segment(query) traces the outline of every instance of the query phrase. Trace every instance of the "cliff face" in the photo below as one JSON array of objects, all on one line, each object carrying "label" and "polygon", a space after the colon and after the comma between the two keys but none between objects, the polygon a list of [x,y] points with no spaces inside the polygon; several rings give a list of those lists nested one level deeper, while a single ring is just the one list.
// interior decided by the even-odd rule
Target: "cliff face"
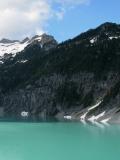
[{"label": "cliff face", "polygon": [[12,59],[7,59],[4,64],[1,65],[0,70],[0,89],[1,87],[0,96],[0,115],[20,115],[22,111],[29,112],[30,115],[47,116],[65,117],[69,118],[94,121],[100,121],[105,122],[109,120],[112,121],[119,121],[120,109],[120,26],[116,24],[106,23],[95,29],[82,34],[75,38],[67,41],[54,47],[49,42],[49,46],[52,46],[52,49],[42,49],[39,45],[39,43],[34,43],[26,48],[25,50],[18,54]]},{"label": "cliff face", "polygon": [[87,73],[83,72],[78,74],[74,74],[68,77],[63,75],[58,74],[54,74],[50,76],[45,76],[36,81],[35,81],[33,85],[29,84],[24,88],[13,91],[8,94],[2,96],[1,99],[2,100],[1,104],[1,108],[5,108],[4,109],[5,114],[10,115],[16,115],[20,116],[21,111],[28,111],[31,115],[46,116],[60,116],[71,115],[73,119],[80,119],[86,113],[88,109],[101,101],[100,105],[89,112],[85,118],[88,119],[94,115],[98,115],[101,113],[105,112],[105,114],[100,120],[111,117],[115,116],[119,114],[120,104],[120,89],[119,91],[120,83],[120,76],[116,73],[109,73],[106,80],[95,81],[93,73]]}]

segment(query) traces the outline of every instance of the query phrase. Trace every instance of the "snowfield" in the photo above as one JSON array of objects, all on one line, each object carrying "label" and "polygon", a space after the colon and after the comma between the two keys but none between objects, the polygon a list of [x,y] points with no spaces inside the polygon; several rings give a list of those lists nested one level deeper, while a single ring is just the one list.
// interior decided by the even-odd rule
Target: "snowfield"
[{"label": "snowfield", "polygon": [[12,54],[14,56],[17,54],[15,53],[22,52],[20,51],[24,50],[24,48],[30,43],[28,42],[23,43],[19,42],[16,42],[12,43],[0,43],[0,56],[3,57],[5,53],[6,54]]}]

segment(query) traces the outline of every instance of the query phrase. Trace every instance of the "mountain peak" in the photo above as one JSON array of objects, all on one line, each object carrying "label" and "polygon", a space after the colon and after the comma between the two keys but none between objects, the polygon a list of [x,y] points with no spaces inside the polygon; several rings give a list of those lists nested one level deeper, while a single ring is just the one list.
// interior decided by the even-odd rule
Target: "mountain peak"
[{"label": "mountain peak", "polygon": [[33,36],[29,42],[30,44],[36,41],[37,42],[39,42],[42,48],[46,49],[44,50],[48,50],[52,48],[53,48],[58,44],[54,37],[45,33],[41,35],[35,35],[34,38]]},{"label": "mountain peak", "polygon": [[48,50],[53,48],[56,47],[57,43],[58,44],[56,40],[55,41],[54,37],[46,34],[41,34],[43,35],[36,35],[31,38],[31,39],[27,37],[23,40],[21,41],[15,40],[11,40],[3,38],[0,42],[0,55],[1,57],[5,55],[3,54],[12,54],[13,56],[17,55],[15,54],[22,51],[27,47],[28,45],[28,47],[37,43],[39,46],[45,50]]},{"label": "mountain peak", "polygon": [[30,40],[27,36],[25,39],[20,42],[23,43],[24,43]]},{"label": "mountain peak", "polygon": [[98,41],[100,42],[106,40],[110,40],[120,38],[120,25],[115,23],[107,22],[104,23],[96,28],[95,29],[91,29],[86,32],[81,34],[73,39],[77,40],[76,41],[80,43],[80,42],[85,41],[85,40],[90,42],[91,43],[98,42]]},{"label": "mountain peak", "polygon": [[40,40],[42,41],[45,40],[47,41],[50,40],[48,41],[55,40],[54,37],[45,33],[41,35],[36,35],[31,38],[31,40]]},{"label": "mountain peak", "polygon": [[119,29],[120,31],[120,25],[115,23],[107,22],[104,23],[97,28],[100,29],[104,31],[107,31],[114,30],[114,31]]},{"label": "mountain peak", "polygon": [[118,26],[118,25],[119,24],[110,22],[106,22],[102,24],[101,23],[100,27],[103,26],[107,27]]}]

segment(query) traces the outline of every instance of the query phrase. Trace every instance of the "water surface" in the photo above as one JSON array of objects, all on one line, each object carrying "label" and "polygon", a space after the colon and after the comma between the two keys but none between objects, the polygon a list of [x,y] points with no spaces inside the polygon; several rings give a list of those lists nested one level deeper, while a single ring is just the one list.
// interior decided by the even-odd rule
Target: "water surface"
[{"label": "water surface", "polygon": [[114,125],[108,126],[100,125],[84,124],[77,122],[52,122],[48,123],[48,122],[31,123],[25,122],[27,123],[9,122],[0,122],[0,160],[115,160],[120,159],[120,125]]}]

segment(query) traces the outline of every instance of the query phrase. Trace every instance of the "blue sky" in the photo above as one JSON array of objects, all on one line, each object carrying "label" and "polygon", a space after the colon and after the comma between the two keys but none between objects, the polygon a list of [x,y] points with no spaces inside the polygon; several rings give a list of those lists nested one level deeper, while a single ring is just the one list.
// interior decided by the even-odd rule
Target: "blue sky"
[{"label": "blue sky", "polygon": [[48,31],[51,35],[52,34],[60,41],[67,40],[65,39],[71,38],[89,29],[90,28],[94,28],[99,25],[105,22],[111,22],[120,23],[120,0],[90,0],[90,1],[89,5],[84,4],[76,6],[74,9],[71,9],[67,11],[62,20],[51,20],[49,24]]},{"label": "blue sky", "polygon": [[30,37],[35,36],[33,35],[38,34],[40,35],[46,32],[47,33],[52,35],[60,42],[73,37],[91,28],[94,28],[101,24],[105,22],[111,22],[120,23],[120,13],[119,9],[120,5],[120,0],[5,0],[0,2],[0,39],[4,37],[4,38],[15,39],[22,39],[27,36]]}]

